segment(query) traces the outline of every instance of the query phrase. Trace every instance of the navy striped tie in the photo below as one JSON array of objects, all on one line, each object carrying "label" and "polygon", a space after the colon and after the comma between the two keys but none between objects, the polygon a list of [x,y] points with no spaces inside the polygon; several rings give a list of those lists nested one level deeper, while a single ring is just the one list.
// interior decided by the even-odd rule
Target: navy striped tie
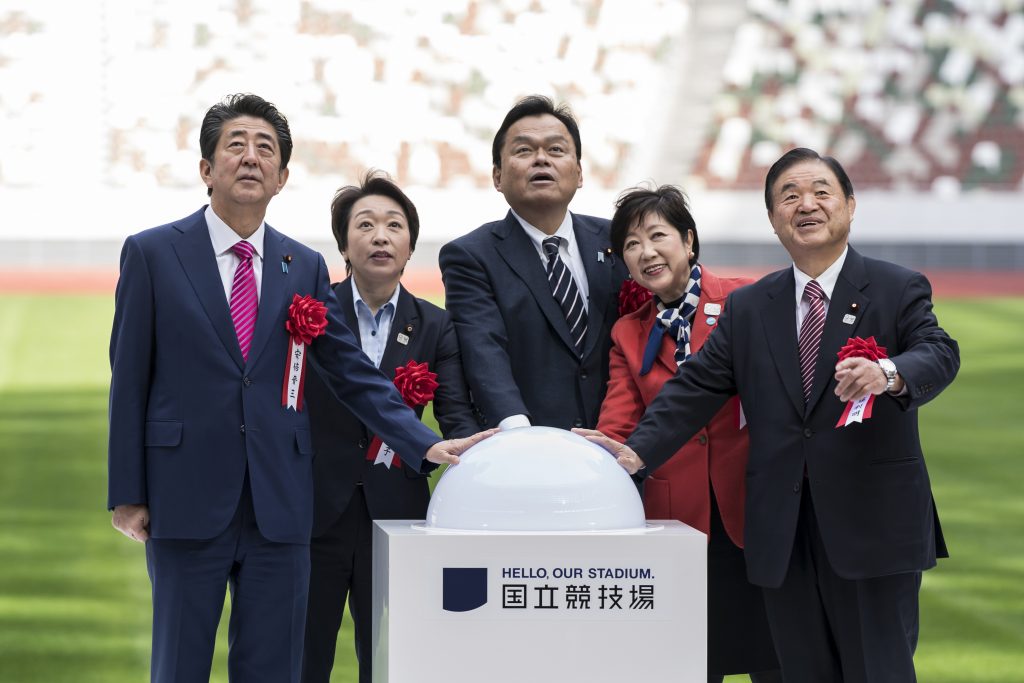
[{"label": "navy striped tie", "polygon": [[547,259],[547,275],[554,299],[559,303],[565,317],[577,353],[582,356],[587,327],[587,314],[578,288],[571,274],[564,261],[559,257],[559,247],[562,238],[555,236],[543,239],[543,246]]},{"label": "navy striped tie", "polygon": [[814,377],[814,372],[825,321],[825,294],[821,287],[815,280],[811,280],[805,287],[802,297],[809,302],[809,310],[801,325],[798,346],[800,366],[805,404],[809,399]]}]

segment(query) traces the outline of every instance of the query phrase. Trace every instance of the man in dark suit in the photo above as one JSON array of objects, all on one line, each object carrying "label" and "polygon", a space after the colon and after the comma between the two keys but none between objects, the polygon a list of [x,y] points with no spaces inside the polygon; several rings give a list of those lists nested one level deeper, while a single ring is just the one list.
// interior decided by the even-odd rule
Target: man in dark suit
[{"label": "man in dark suit", "polygon": [[[314,452],[314,514],[309,595],[302,672],[303,683],[329,683],[346,597],[353,617],[361,683],[372,681],[372,519],[423,519],[430,499],[427,474],[404,466],[381,446],[381,442],[350,410],[333,398],[324,382],[312,376],[306,386]],[[445,310],[414,296],[399,284],[402,273],[416,246],[419,229],[418,211],[402,190],[382,174],[369,173],[360,185],[341,188],[332,202],[332,229],[350,277],[332,286],[343,311],[344,322],[356,333],[365,354],[392,380],[397,372],[407,379],[409,362],[437,375],[432,411],[445,437],[465,437],[478,431],[464,380],[455,330]],[[422,417],[422,401],[413,408]]]},{"label": "man in dark suit", "polygon": [[[959,346],[939,326],[932,310],[930,285],[922,275],[889,263],[864,257],[847,244],[856,203],[848,176],[836,160],[806,149],[788,151],[769,171],[764,192],[769,219],[795,264],[731,294],[716,333],[663,389],[624,446],[590,431],[589,438],[607,447],[630,473],[655,470],[735,393],[739,394],[749,427],[750,447],[746,479],[745,550],[749,580],[763,587],[769,621],[786,683],[914,681],[913,655],[918,635],[918,597],[921,573],[946,554],[918,436],[917,409],[951,383],[959,368]],[[840,350],[854,338],[873,338],[888,358],[839,357]],[[861,423],[846,419],[846,404],[873,397],[873,410]]]},{"label": "man in dark suit", "polygon": [[[145,545],[153,599],[152,681],[208,681],[226,583],[232,592],[228,670],[232,681],[298,682],[307,594],[312,503],[312,450],[308,414],[287,382],[290,368],[301,369],[287,324],[306,328],[305,357],[323,376],[334,394],[376,433],[384,435],[410,470],[423,471],[429,463],[452,462],[474,439],[440,442],[364,355],[344,323],[321,256],[263,223],[267,205],[286,183],[292,143],[287,121],[272,104],[255,95],[235,95],[208,110],[200,130],[200,174],[210,194],[210,205],[185,218],[129,237],[123,247],[110,349],[111,367],[108,503],[116,529]],[[326,330],[289,316],[294,297],[311,296],[326,306]],[[306,300],[307,311],[316,314],[317,303]]]},{"label": "man in dark suit", "polygon": [[611,328],[617,317],[617,296],[627,272],[623,264],[611,255],[608,220],[569,213],[568,206],[582,182],[580,134],[575,120],[566,106],[555,108],[550,99],[534,96],[521,100],[507,114],[492,143],[493,183],[512,208],[503,220],[486,224],[442,247],[439,259],[446,290],[446,306],[453,318],[463,354],[463,364],[474,401],[488,425],[506,428],[533,424],[563,428],[595,426],[607,383]]}]

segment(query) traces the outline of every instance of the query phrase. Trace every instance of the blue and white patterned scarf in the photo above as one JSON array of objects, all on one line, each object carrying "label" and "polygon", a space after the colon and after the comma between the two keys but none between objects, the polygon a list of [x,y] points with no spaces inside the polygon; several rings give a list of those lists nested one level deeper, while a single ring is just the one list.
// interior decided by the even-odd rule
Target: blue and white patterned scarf
[{"label": "blue and white patterned scarf", "polygon": [[645,375],[649,372],[659,351],[664,333],[669,332],[676,340],[675,360],[679,366],[691,356],[690,343],[692,323],[701,293],[701,269],[699,264],[695,264],[692,269],[685,293],[678,307],[666,308],[662,302],[654,297],[659,311],[656,322],[651,329],[644,353],[640,374]]}]

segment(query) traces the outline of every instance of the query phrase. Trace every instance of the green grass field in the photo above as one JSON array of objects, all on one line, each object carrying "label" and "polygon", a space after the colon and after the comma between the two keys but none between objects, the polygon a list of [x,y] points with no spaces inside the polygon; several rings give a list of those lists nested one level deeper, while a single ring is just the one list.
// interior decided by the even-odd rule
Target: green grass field
[{"label": "green grass field", "polygon": [[[113,300],[108,296],[19,296],[0,297],[0,552],[0,679],[5,683],[114,683],[148,680],[150,609],[143,548],[113,531],[105,508],[106,389],[109,376],[106,351]],[[962,346],[962,369],[956,383],[921,412],[922,433],[939,510],[953,557],[925,576],[922,593],[922,628],[917,660],[922,683],[990,683],[1021,680],[1024,670],[1024,473],[1024,416],[1018,395],[1024,384],[1024,358],[1019,341],[1024,325],[1024,299],[944,300],[937,305],[938,318]],[[356,681],[348,618],[341,637],[334,681]],[[221,634],[212,681],[226,682],[226,638]]]}]

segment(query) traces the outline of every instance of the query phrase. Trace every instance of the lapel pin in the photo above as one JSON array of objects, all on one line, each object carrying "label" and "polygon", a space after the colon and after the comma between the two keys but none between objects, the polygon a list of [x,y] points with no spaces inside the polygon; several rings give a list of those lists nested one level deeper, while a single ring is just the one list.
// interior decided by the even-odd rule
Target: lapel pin
[{"label": "lapel pin", "polygon": [[857,311],[859,306],[856,302],[854,302],[850,304],[850,310],[853,311]]},{"label": "lapel pin", "polygon": [[397,335],[396,339],[399,344],[406,345],[409,343],[409,336],[401,332]]},{"label": "lapel pin", "polygon": [[281,267],[282,272],[287,274],[289,271],[289,265],[292,260],[292,255],[288,254],[282,257]]},{"label": "lapel pin", "polygon": [[605,262],[605,256],[604,252],[598,250],[597,255],[597,260],[602,263]]},{"label": "lapel pin", "polygon": [[716,318],[712,316],[707,316],[706,321],[707,325],[712,326],[716,323]]},{"label": "lapel pin", "polygon": [[717,303],[705,303],[704,308],[704,313],[710,316],[716,316],[721,314],[722,309],[721,304]]},{"label": "lapel pin", "polygon": [[846,314],[843,318],[843,323],[848,324],[853,324],[857,317],[851,314]]}]

